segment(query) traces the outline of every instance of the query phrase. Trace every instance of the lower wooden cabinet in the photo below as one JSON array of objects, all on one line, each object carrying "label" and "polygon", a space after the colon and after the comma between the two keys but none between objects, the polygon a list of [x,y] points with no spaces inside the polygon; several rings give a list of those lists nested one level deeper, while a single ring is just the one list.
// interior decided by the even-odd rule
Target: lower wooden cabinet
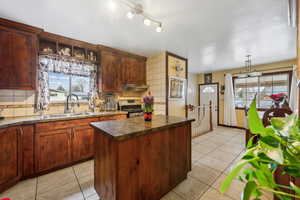
[{"label": "lower wooden cabinet", "polygon": [[91,118],[87,119],[53,122],[41,123],[36,125],[35,142],[35,159],[36,173],[41,173],[49,170],[63,167],[71,164],[80,161],[94,157],[94,129],[89,125],[91,122],[122,119],[126,118],[126,115],[116,115],[114,116],[106,116],[98,118]]},{"label": "lower wooden cabinet", "polygon": [[35,172],[34,163],[34,139],[35,135],[34,130],[34,125],[25,125],[21,127],[22,131],[22,177],[28,177],[33,176]]},{"label": "lower wooden cabinet", "polygon": [[35,158],[36,162],[36,168],[37,172],[40,172],[48,170],[66,165],[72,161],[71,158],[71,129],[62,129],[58,130],[36,133],[36,154]]},{"label": "lower wooden cabinet", "polygon": [[127,115],[116,115],[112,116],[106,116],[94,118],[80,119],[39,123],[31,125],[16,126],[0,129],[0,192],[15,184],[21,179],[23,179],[41,174],[73,164],[93,157],[94,155],[94,129],[90,127],[89,123],[100,121],[124,119]]},{"label": "lower wooden cabinet", "polygon": [[21,163],[22,159],[21,146],[21,130],[17,127],[12,127],[8,128],[0,129],[0,191],[1,191],[18,181],[21,177]]},{"label": "lower wooden cabinet", "polygon": [[72,159],[75,163],[75,161],[79,161],[84,159],[92,157],[94,154],[94,129],[89,126],[83,126],[81,127],[77,127],[73,129],[72,138]]}]

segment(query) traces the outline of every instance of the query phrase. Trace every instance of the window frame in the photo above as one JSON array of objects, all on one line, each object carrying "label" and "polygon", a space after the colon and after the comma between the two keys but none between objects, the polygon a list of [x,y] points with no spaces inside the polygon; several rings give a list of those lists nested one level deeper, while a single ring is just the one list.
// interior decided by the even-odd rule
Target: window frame
[{"label": "window frame", "polygon": [[[69,90],[68,94],[72,94],[73,93],[72,90],[72,76],[76,76],[81,77],[80,76],[80,75],[68,74],[67,74],[60,72],[48,72],[48,77],[49,93],[50,91],[50,80],[49,73],[53,73],[60,74],[68,75],[69,77]],[[51,100],[51,97],[49,101],[50,104],[60,103],[64,103],[66,102],[66,98],[65,100]],[[80,99],[79,102],[80,103],[87,103],[90,101],[88,100],[84,100]],[[81,76],[82,77],[85,77],[91,79],[91,77],[89,76]],[[91,81],[90,79],[89,81]]]},{"label": "window frame", "polygon": [[[288,80],[289,78],[288,83],[289,81],[288,88],[288,94],[289,92],[288,96],[290,96],[291,89],[292,75],[293,71],[292,70],[288,70],[286,71],[279,71],[275,72],[263,73],[261,77],[263,76],[278,75],[283,74],[287,74],[288,76]],[[232,80],[233,82],[233,86],[234,96],[235,94],[235,80],[239,78],[240,77],[234,76]],[[258,111],[265,111],[269,109],[266,108],[257,108]],[[235,107],[236,110],[245,110],[245,107]],[[272,86],[273,88],[273,85]]]}]

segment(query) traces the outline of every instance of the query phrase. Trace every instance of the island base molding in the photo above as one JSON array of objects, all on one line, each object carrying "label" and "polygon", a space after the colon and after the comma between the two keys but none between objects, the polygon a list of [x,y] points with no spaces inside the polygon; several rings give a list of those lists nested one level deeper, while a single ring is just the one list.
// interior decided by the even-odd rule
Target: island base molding
[{"label": "island base molding", "polygon": [[115,140],[96,129],[95,138],[95,188],[101,199],[118,200],[158,200],[187,178],[187,174],[191,169],[191,121],[177,126],[168,128],[147,134],[138,136],[124,140]]}]

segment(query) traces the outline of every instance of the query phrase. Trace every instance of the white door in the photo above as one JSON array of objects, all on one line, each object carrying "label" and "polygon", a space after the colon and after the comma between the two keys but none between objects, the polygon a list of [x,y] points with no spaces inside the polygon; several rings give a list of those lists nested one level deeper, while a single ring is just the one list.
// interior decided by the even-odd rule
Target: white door
[{"label": "white door", "polygon": [[218,84],[206,84],[204,85],[200,85],[199,90],[200,88],[199,94],[200,98],[199,101],[200,106],[209,106],[210,100],[212,103],[212,123],[214,127],[218,125]]}]

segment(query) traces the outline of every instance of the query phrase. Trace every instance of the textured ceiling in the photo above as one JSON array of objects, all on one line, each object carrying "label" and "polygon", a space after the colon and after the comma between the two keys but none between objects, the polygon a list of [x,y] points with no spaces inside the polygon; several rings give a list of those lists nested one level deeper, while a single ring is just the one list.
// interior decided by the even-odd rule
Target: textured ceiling
[{"label": "textured ceiling", "polygon": [[93,43],[103,44],[145,56],[150,56],[164,50],[172,52],[189,59],[189,67],[191,72],[206,72],[237,67],[244,65],[245,55],[249,53],[253,55],[253,64],[261,64],[296,58],[296,29],[287,26],[287,0],[157,0],[135,0],[143,5],[146,11],[159,20],[163,22],[164,29],[163,33],[156,33],[154,26],[148,27],[144,26],[141,17],[137,17],[132,20],[128,20],[125,16],[128,9],[122,4],[118,4],[113,10],[110,6],[110,0],[10,0],[0,0],[0,16],[9,19],[44,28],[46,31]]}]

